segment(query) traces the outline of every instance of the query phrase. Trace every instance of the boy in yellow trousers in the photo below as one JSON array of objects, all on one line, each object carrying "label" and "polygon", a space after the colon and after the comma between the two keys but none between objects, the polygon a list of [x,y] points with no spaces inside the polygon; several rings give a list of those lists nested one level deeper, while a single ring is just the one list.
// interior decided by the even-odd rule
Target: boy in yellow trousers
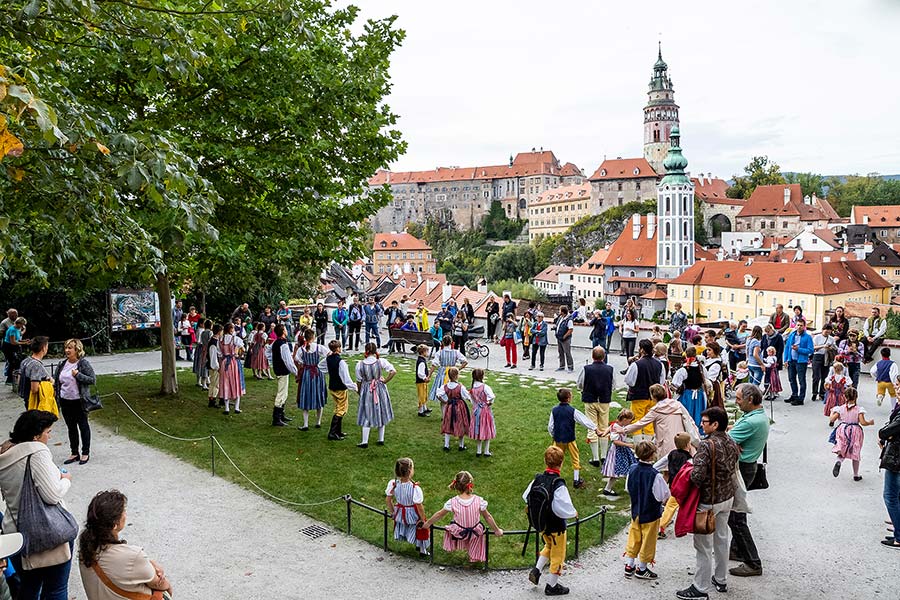
[{"label": "boy in yellow trousers", "polygon": [[667,501],[670,495],[669,488],[662,476],[652,465],[657,451],[655,445],[649,442],[639,442],[635,450],[639,462],[631,468],[626,480],[626,487],[631,499],[631,514],[632,518],[625,551],[625,577],[629,578],[633,576],[639,579],[656,580],[659,576],[648,568],[654,562],[659,525],[663,510],[663,503]]}]

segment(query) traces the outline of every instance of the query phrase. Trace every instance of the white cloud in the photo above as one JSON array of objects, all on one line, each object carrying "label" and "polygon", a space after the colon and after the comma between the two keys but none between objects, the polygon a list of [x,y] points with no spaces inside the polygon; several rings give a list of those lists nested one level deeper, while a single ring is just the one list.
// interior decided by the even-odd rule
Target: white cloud
[{"label": "white cloud", "polygon": [[897,115],[900,86],[896,61],[896,31],[900,30],[900,3],[887,0],[848,3],[837,0],[764,0],[751,4],[704,1],[668,2],[549,2],[545,0],[491,1],[364,0],[361,14],[368,19],[395,14],[408,36],[392,60],[393,91],[387,102],[400,117],[399,126],[410,148],[392,167],[396,170],[417,170],[449,165],[504,164],[512,153],[543,146],[590,174],[605,156],[640,156],[642,147],[642,110],[660,36],[681,111],[682,144],[692,172],[709,172],[726,177],[739,172],[753,154],[766,154],[786,170],[828,173],[900,173],[900,126]]}]

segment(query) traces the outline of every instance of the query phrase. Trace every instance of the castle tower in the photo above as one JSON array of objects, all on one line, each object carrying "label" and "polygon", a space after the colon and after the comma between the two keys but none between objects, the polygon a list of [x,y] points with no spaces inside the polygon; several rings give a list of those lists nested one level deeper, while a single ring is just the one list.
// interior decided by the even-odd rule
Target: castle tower
[{"label": "castle tower", "polygon": [[686,174],[687,160],[682,154],[680,146],[680,133],[677,125],[670,130],[671,143],[663,163],[666,174],[658,184],[657,193],[658,206],[657,211],[658,222],[657,245],[657,277],[661,279],[674,279],[695,263],[694,216],[694,185]]},{"label": "castle tower", "polygon": [[648,97],[648,103],[644,109],[644,157],[658,174],[664,174],[664,168],[663,161],[669,149],[671,130],[679,125],[678,105],[674,102],[674,87],[668,75],[667,64],[662,60],[660,44],[658,59],[654,65],[652,78],[649,84]]}]

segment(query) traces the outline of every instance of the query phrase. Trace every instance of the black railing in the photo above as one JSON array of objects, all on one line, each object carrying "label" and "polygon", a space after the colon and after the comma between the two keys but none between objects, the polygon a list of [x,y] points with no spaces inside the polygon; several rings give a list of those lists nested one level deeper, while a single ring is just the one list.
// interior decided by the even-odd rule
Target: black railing
[{"label": "black railing", "polygon": [[[352,506],[357,506],[368,511],[382,516],[383,533],[382,546],[385,551],[390,551],[389,542],[389,523],[393,518],[387,510],[374,507],[354,499],[349,495],[345,495],[344,499],[346,503],[347,525],[346,533],[351,534],[352,524]],[[602,507],[601,509],[585,517],[581,517],[567,524],[567,529],[574,528],[574,558],[578,557],[580,553],[581,524],[597,519],[600,525],[599,540],[600,545],[605,542],[605,532],[607,507]],[[526,538],[522,551],[523,557],[527,549],[528,537],[534,534],[534,555],[536,561],[540,552],[541,535],[532,529],[524,530],[504,530],[503,537],[516,536],[525,536]],[[429,529],[430,551],[430,558],[431,564],[435,564],[435,553],[434,537],[435,531],[446,531],[445,526],[431,525]],[[490,557],[490,540],[493,534],[490,530],[485,529],[485,559],[483,568],[488,570]]]}]

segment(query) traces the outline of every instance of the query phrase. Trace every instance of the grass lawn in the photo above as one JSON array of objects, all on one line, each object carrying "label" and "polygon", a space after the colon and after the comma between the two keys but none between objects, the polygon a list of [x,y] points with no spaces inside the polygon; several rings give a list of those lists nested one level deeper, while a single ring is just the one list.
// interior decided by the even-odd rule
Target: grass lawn
[{"label": "grass lawn", "polygon": [[[179,370],[180,396],[164,400],[154,396],[158,386],[159,372],[101,377],[100,387],[104,393],[118,391],[150,424],[179,437],[198,437],[213,433],[248,477],[273,494],[294,502],[312,503],[348,494],[360,501],[383,509],[384,491],[398,457],[409,456],[416,462],[415,478],[424,489],[427,516],[439,510],[452,493],[446,487],[458,470],[469,470],[475,478],[475,492],[489,501],[489,509],[502,529],[525,529],[527,525],[521,494],[535,473],[543,471],[542,454],[550,440],[546,430],[549,412],[556,403],[554,383],[492,371],[486,379],[497,395],[494,411],[498,436],[491,444],[492,458],[475,459],[475,442],[467,441],[468,451],[459,452],[453,439],[450,453],[443,452],[438,404],[430,418],[418,418],[412,360],[392,359],[399,374],[388,384],[396,419],[386,427],[386,446],[376,446],[374,430],[369,449],[357,449],[361,430],[356,425],[357,397],[351,393],[350,410],[344,421],[344,430],[350,437],[338,443],[325,439],[333,407],[326,405],[322,428],[300,433],[296,427],[272,428],[271,418],[275,381],[255,381],[247,371],[247,395],[242,401],[242,415],[225,416],[218,410],[207,408],[206,393],[195,386],[195,378],[189,370]],[[210,443],[179,442],[162,437],[141,424],[118,400],[110,399],[92,418],[130,438],[162,450],[205,470],[210,466]],[[598,494],[603,485],[598,469],[589,466],[590,450],[585,441],[585,430],[578,425],[583,477],[588,485],[580,490],[571,490],[572,468],[568,456],[562,470],[579,513],[585,516],[596,511],[601,505],[613,505],[607,517],[606,536],[612,536],[627,523],[628,495],[611,502]],[[533,549],[521,558],[522,536],[490,540],[490,563],[492,567],[520,567],[532,564]],[[382,542],[382,517],[354,506],[352,534],[380,546]],[[346,525],[346,503],[336,503],[300,508],[303,512],[345,531]],[[252,489],[220,455],[216,461],[216,475]],[[599,521],[591,521],[581,529],[581,549],[599,543]],[[441,533],[435,532],[436,563],[467,564],[460,552],[450,556],[441,550]],[[295,386],[292,381],[287,409],[296,426],[301,418],[295,402]],[[389,540],[392,551],[418,556],[410,544]],[[570,529],[569,556],[574,555],[574,529]],[[471,384],[471,373],[463,371],[463,384]],[[574,406],[583,407],[576,392]],[[351,373],[356,360],[350,359]]]}]

